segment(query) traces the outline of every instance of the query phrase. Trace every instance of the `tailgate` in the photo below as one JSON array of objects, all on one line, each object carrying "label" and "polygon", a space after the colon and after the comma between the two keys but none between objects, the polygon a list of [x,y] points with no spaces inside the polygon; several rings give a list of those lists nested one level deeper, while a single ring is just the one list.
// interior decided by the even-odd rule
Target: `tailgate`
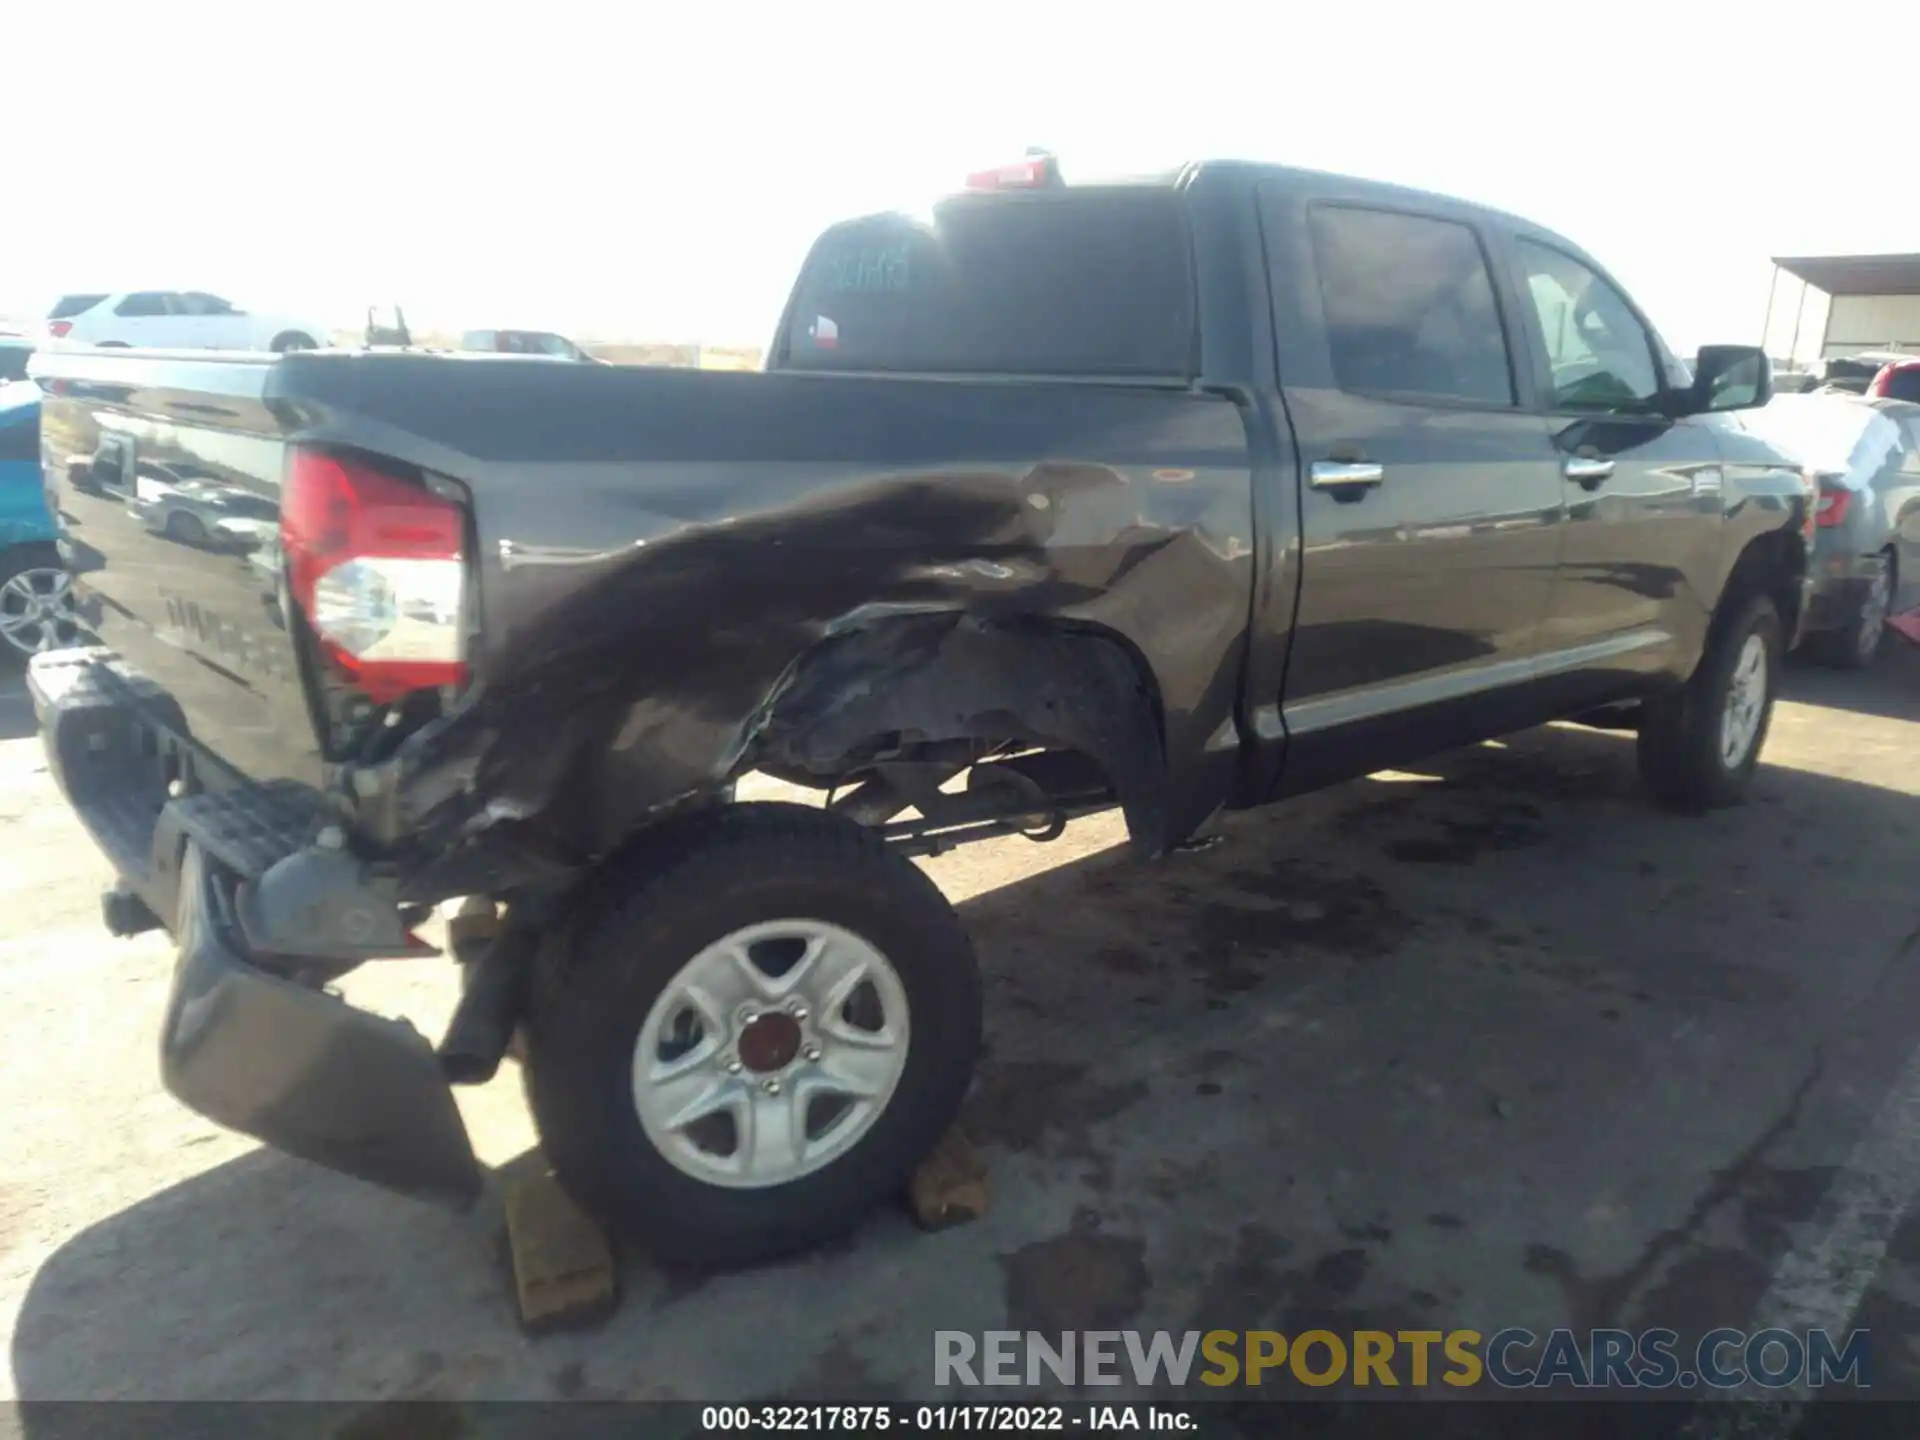
[{"label": "tailgate", "polygon": [[287,448],[265,390],[273,371],[271,358],[190,359],[163,355],[100,356],[76,352],[50,356],[35,366],[47,392],[42,423],[42,455],[84,624],[176,701],[195,739],[256,780],[319,781],[320,757],[286,613],[278,539],[279,500]]}]

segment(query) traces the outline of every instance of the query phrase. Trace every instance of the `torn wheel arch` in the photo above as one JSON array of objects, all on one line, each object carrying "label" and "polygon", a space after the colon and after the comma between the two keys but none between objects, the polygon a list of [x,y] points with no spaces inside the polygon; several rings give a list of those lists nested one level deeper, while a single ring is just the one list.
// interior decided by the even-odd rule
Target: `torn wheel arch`
[{"label": "torn wheel arch", "polygon": [[901,748],[963,740],[1024,743],[1079,752],[1098,764],[1116,792],[1136,848],[1156,854],[1168,844],[1167,761],[1160,701],[1149,670],[1122,637],[1098,629],[1035,621],[999,622],[958,615],[904,617],[825,639],[791,666],[764,709],[744,767],[814,784],[830,784]]}]

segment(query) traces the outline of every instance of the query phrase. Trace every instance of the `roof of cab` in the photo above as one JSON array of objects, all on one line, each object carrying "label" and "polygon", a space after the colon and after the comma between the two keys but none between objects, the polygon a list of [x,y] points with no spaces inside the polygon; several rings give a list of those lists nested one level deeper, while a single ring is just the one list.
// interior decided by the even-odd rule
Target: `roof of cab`
[{"label": "roof of cab", "polygon": [[[1602,275],[1611,274],[1592,254],[1566,236],[1528,218],[1485,203],[1375,179],[1268,162],[1223,158],[1190,161],[1173,167],[1131,174],[1076,176],[1069,165],[1060,166],[1057,183],[1048,186],[964,189],[950,193],[949,200],[1018,196],[1038,197],[1105,188],[1158,187],[1203,193],[1214,188],[1250,190],[1262,184],[1286,185],[1290,182],[1333,183],[1363,198],[1465,220],[1480,220],[1534,238],[1568,254]],[[898,217],[899,211],[848,216],[826,227],[828,235],[844,228]]]},{"label": "roof of cab", "polygon": [[1559,234],[1529,218],[1478,201],[1371,178],[1269,162],[1230,158],[1191,160],[1172,167],[1132,173],[1076,175],[1068,166],[1060,169],[1061,183],[1053,188],[962,191],[958,194],[1038,194],[1111,187],[1139,186],[1196,189],[1218,184],[1250,187],[1264,182],[1285,185],[1290,181],[1335,182],[1381,200],[1423,209],[1469,213],[1539,235],[1585,257],[1585,252]]},{"label": "roof of cab", "polygon": [[1225,159],[1190,162],[1173,177],[1176,184],[1193,185],[1203,177],[1230,177],[1238,183],[1276,182],[1283,185],[1290,181],[1323,184],[1329,181],[1366,192],[1383,200],[1393,200],[1417,208],[1450,209],[1469,212],[1559,239],[1563,238],[1531,219],[1479,201],[1373,178],[1275,163]]}]

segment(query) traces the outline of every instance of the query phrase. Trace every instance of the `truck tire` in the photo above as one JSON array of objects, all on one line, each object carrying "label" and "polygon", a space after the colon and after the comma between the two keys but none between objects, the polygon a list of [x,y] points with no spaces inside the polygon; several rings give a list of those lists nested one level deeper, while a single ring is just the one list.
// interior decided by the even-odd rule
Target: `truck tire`
[{"label": "truck tire", "polygon": [[564,1188],[611,1229],[673,1265],[719,1270],[789,1254],[843,1234],[904,1186],[956,1117],[980,1049],[981,991],[974,951],[958,917],[926,875],[859,825],[817,808],[748,803],[672,825],[612,862],[588,884],[583,906],[566,933],[551,938],[536,962],[527,998],[525,1084],[544,1150]]},{"label": "truck tire", "polygon": [[1743,798],[1765,741],[1781,671],[1782,627],[1775,607],[1765,596],[1754,596],[1737,603],[1714,623],[1702,662],[1684,687],[1646,701],[1637,742],[1641,777],[1658,800],[1675,808],[1693,812],[1736,804]]}]

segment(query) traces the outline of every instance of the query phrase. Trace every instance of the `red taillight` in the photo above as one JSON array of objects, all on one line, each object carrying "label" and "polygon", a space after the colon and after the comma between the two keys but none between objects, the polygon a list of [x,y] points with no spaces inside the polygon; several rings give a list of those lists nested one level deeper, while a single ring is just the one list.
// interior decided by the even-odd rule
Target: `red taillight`
[{"label": "red taillight", "polygon": [[71,321],[63,320],[57,320],[49,323],[48,329],[53,338],[63,338],[67,336],[73,327]]},{"label": "red taillight", "polygon": [[1895,361],[1882,366],[1870,383],[1866,393],[1870,398],[1890,398],[1910,400],[1920,396],[1920,363],[1912,361]]},{"label": "red taillight", "polygon": [[1815,508],[1816,524],[1823,529],[1841,525],[1846,519],[1852,498],[1852,492],[1843,485],[1822,480]]},{"label": "red taillight", "polygon": [[967,190],[994,190],[1040,188],[1058,184],[1059,178],[1056,158],[1049,155],[1032,155],[1022,161],[970,174],[966,179]]},{"label": "red taillight", "polygon": [[383,704],[412,691],[464,683],[468,673],[464,661],[464,515],[456,504],[357,461],[300,448],[292,453],[281,505],[281,539],[290,590],[327,657],[370,699]]}]

